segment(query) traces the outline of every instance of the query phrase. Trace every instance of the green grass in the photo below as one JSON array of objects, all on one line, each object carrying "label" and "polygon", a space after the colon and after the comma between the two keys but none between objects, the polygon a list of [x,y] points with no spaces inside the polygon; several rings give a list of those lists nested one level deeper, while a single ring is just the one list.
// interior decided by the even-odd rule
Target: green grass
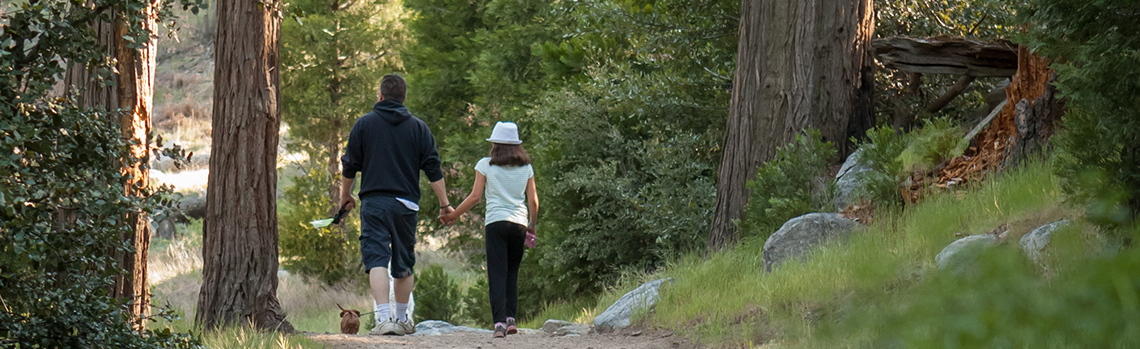
[{"label": "green grass", "polygon": [[231,327],[223,330],[208,332],[202,336],[202,340],[206,347],[211,349],[234,348],[263,349],[309,349],[324,348],[324,346],[302,335],[288,335],[275,332],[261,332],[243,327]]},{"label": "green grass", "polygon": [[814,252],[801,263],[786,263],[769,274],[763,272],[761,254],[763,241],[745,242],[734,250],[714,254],[708,257],[692,256],[671,264],[659,275],[675,278],[675,284],[664,289],[655,315],[649,318],[652,325],[673,330],[712,346],[748,346],[771,342],[793,343],[811,338],[815,323],[830,316],[840,304],[850,303],[855,296],[870,299],[885,297],[895,289],[917,283],[923,273],[935,269],[934,256],[945,246],[958,238],[955,234],[975,234],[987,232],[1004,223],[1020,232],[1010,232],[1019,235],[1036,226],[1070,213],[1060,206],[1060,194],[1056,180],[1047,165],[1033,164],[960,192],[936,195],[902,212],[879,212],[873,225],[849,239],[846,243],[826,246]]}]

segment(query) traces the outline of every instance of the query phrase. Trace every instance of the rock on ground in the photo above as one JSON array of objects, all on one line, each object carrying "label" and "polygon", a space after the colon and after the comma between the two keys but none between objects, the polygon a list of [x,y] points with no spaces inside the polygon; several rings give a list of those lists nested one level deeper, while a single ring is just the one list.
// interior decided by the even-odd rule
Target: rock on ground
[{"label": "rock on ground", "polygon": [[584,335],[589,333],[590,329],[589,325],[576,323],[561,320],[549,319],[544,324],[542,330],[546,333],[557,336],[576,335]]},{"label": "rock on ground", "polygon": [[845,237],[860,227],[858,223],[835,213],[811,213],[789,220],[765,242],[762,256],[764,269],[769,272],[776,266],[784,261],[804,254],[816,247],[834,239]]},{"label": "rock on ground", "polygon": [[862,148],[852,153],[845,161],[836,175],[836,202],[837,210],[841,211],[851,205],[857,203],[862,199],[858,193],[864,189],[864,184],[860,179],[858,174],[864,172],[869,171],[872,169],[857,162],[862,153]]},{"label": "rock on ground", "polygon": [[997,240],[997,236],[989,233],[985,234],[971,235],[952,242],[936,255],[935,259],[938,269],[944,269],[953,266],[957,269],[962,265],[973,262],[976,257],[985,249],[995,244]]},{"label": "rock on ground", "polygon": [[1021,237],[1019,244],[1020,248],[1035,262],[1040,258],[1041,253],[1048,245],[1051,239],[1051,235],[1062,227],[1069,225],[1069,221],[1062,219],[1039,227]]},{"label": "rock on ground", "polygon": [[433,320],[428,320],[415,324],[416,332],[413,336],[433,336],[456,332],[492,333],[494,331],[483,329],[479,329],[463,326],[457,326],[443,321]]},{"label": "rock on ground", "polygon": [[594,327],[596,331],[604,333],[627,327],[631,324],[631,317],[635,311],[652,309],[655,305],[659,297],[659,289],[662,283],[673,280],[671,278],[664,278],[645,283],[632,291],[624,295],[617,301],[594,319]]}]

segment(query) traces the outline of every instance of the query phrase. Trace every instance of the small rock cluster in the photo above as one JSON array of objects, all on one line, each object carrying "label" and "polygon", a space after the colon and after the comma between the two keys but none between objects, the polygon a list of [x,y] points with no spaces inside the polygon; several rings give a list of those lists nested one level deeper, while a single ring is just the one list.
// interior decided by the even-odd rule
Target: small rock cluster
[{"label": "small rock cluster", "polygon": [[[935,259],[938,268],[959,271],[969,267],[981,252],[987,248],[996,244],[1003,239],[1003,235],[987,234],[979,234],[964,237],[951,243],[938,253]],[[1070,224],[1068,220],[1061,219],[1041,226],[1022,236],[1019,242],[1019,247],[1035,262],[1040,262],[1042,252],[1047,248],[1053,233]]]}]

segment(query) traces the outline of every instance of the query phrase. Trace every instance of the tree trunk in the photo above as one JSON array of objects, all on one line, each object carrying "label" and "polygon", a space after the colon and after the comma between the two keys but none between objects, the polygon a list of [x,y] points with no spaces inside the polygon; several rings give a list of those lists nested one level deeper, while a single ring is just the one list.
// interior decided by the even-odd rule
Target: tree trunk
[{"label": "tree trunk", "polygon": [[[149,183],[149,174],[145,166],[149,161],[149,139],[156,49],[157,13],[160,3],[154,0],[141,10],[141,28],[151,33],[150,39],[138,48],[131,48],[124,36],[130,35],[128,25],[120,14],[117,23],[95,22],[91,29],[96,33],[98,42],[105,46],[107,56],[115,58],[117,74],[109,77],[110,81],[99,81],[85,65],[73,64],[65,76],[65,85],[76,88],[81,105],[85,107],[101,107],[110,111],[121,109],[119,121],[123,137],[128,143],[128,158],[119,159],[123,176],[124,196],[142,196]],[[147,252],[149,248],[150,232],[145,211],[128,212],[126,222],[130,229],[121,234],[119,238],[133,246],[133,252],[116,250],[110,252],[112,256],[127,273],[115,275],[108,293],[113,297],[127,302],[127,313],[131,316],[132,326],[144,330],[149,312],[150,298],[147,280]]]},{"label": "tree trunk", "polygon": [[276,215],[276,167],[278,143],[280,83],[279,78],[280,2],[261,2],[242,0],[220,0],[217,8],[212,147],[207,195],[207,211],[203,229],[203,275],[195,322],[207,329],[248,324],[260,329],[294,332],[276,297],[278,264],[278,233]]},{"label": "tree trunk", "polygon": [[819,129],[825,141],[834,143],[842,156],[853,150],[848,140],[851,136],[861,137],[873,123],[872,87],[874,70],[871,41],[874,26],[871,0],[806,1],[790,0],[755,0],[742,2],[738,62],[726,131],[724,151],[719,172],[717,205],[709,241],[710,250],[728,246],[738,239],[734,221],[741,218],[749,195],[744,183],[754,177],[757,167],[775,156],[777,148],[788,144],[796,134],[809,127]]},{"label": "tree trunk", "polygon": [[[339,211],[340,199],[340,163],[339,158],[341,139],[340,128],[341,124],[339,115],[333,114],[331,122],[331,132],[329,142],[326,147],[328,152],[327,170],[330,176],[331,181],[328,189],[331,202],[331,213],[335,214]],[[333,55],[332,59],[333,65],[330,71],[331,75],[328,87],[330,104],[335,108],[339,107],[342,97],[341,74],[342,65],[339,41],[339,36],[335,35],[331,43]],[[333,17],[340,8],[339,1],[333,0],[331,6]],[[338,18],[334,23],[339,35],[340,23]]]},{"label": "tree trunk", "polygon": [[[76,88],[78,92],[78,100],[81,106],[90,108],[100,106],[108,110],[115,110],[119,108],[119,100],[116,88],[95,80],[93,75],[84,64],[71,64],[65,75],[65,86]],[[91,28],[97,36],[97,42],[103,45],[106,49],[106,56],[113,57],[117,54],[117,42],[122,40],[116,40],[114,24],[100,21],[95,21]]]},{"label": "tree trunk", "polygon": [[[148,136],[151,130],[152,97],[157,40],[157,20],[159,1],[154,0],[143,9],[141,28],[149,33],[149,39],[138,48],[131,48],[129,42],[123,38],[129,35],[129,24],[121,20],[113,27],[116,43],[114,50],[117,62],[117,89],[118,105],[123,109],[120,117],[123,138],[128,141],[129,159],[124,159],[121,171],[124,177],[124,194],[128,196],[143,195],[149,185],[149,176],[147,168],[149,161],[149,145]],[[122,299],[129,299],[130,312],[137,328],[145,328],[145,319],[149,312],[150,297],[147,281],[147,252],[149,248],[150,232],[146,212],[139,211],[128,213],[127,223],[131,228],[122,239],[130,242],[134,249],[133,253],[124,252],[118,259],[128,274],[117,276],[110,295]]]}]

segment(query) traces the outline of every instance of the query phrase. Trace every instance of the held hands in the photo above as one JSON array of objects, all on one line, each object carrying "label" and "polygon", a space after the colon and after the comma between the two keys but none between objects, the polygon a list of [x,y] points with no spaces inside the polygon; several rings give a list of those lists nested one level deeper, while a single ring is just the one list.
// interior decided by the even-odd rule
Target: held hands
[{"label": "held hands", "polygon": [[449,206],[444,206],[446,207],[441,207],[438,219],[442,224],[446,225],[450,225],[454,223],[458,218],[460,214],[455,214],[454,209]]}]

